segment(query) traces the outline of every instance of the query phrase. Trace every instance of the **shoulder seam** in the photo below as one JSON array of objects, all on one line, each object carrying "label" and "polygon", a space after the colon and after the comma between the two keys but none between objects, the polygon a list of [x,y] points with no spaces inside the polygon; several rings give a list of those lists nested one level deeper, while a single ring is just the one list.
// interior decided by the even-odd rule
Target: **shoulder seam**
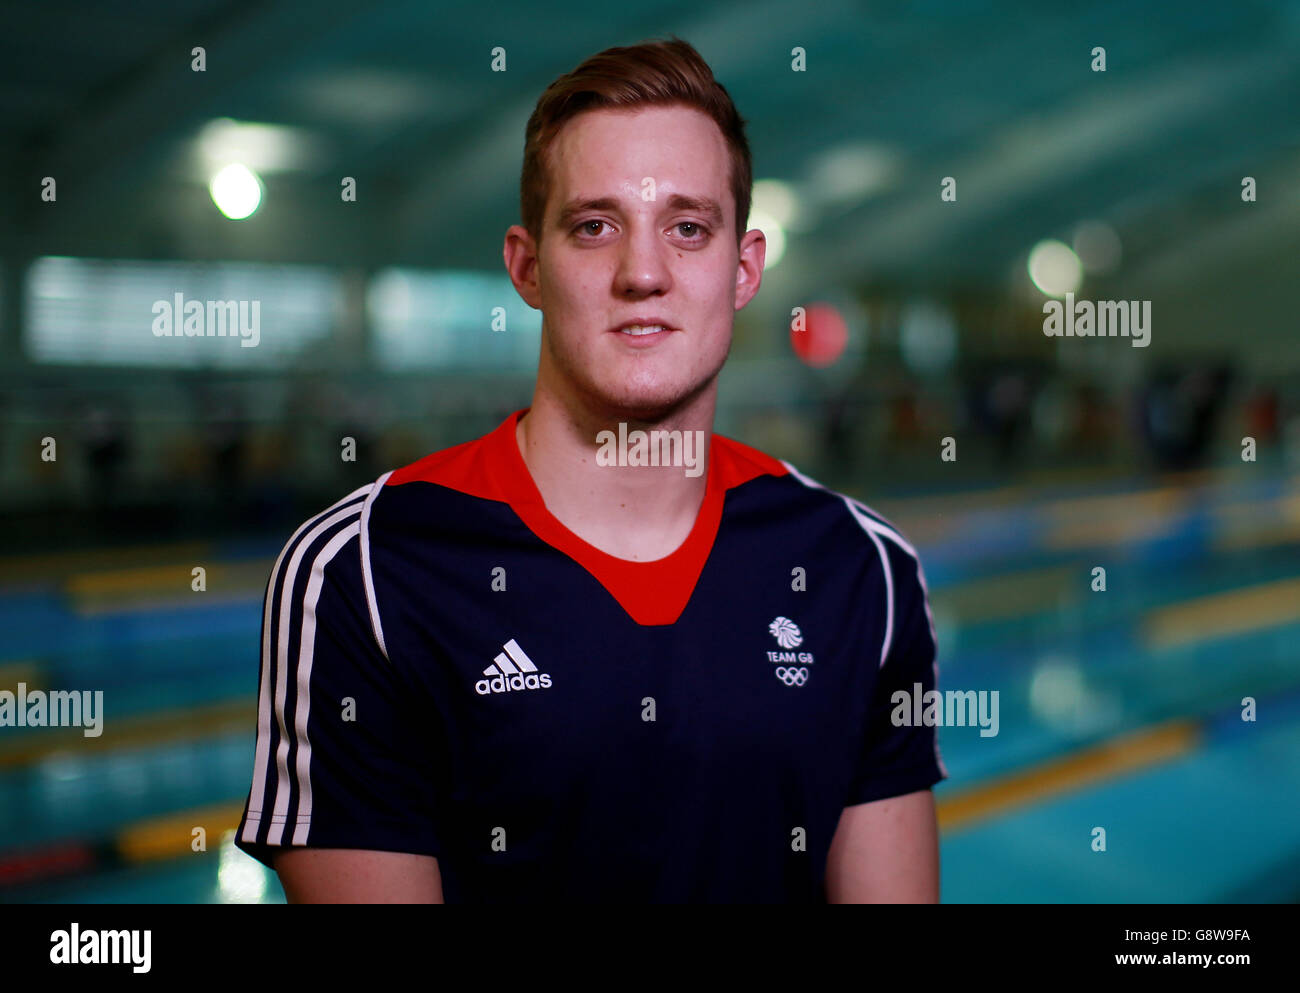
[{"label": "shoulder seam", "polygon": [[888,554],[879,538],[887,538],[915,560],[927,621],[937,650],[937,635],[929,602],[928,590],[918,552],[899,532],[894,526],[862,502],[828,488],[799,471],[789,461],[781,460],[791,476],[809,488],[820,489],[844,502],[850,514],[872,541],[881,559],[886,585],[886,630],[881,649],[880,666],[884,665],[891,647],[894,628],[895,600],[894,577]]},{"label": "shoulder seam", "polygon": [[[880,559],[885,581],[885,629],[880,651],[879,667],[883,667],[892,644],[895,607],[893,572],[888,555],[877,533],[890,533],[887,529],[866,515],[851,498],[830,489],[800,472],[789,462],[782,460],[783,464],[794,478],[807,487],[821,490],[841,500],[849,511],[850,517],[858,523],[875,547]],[[901,539],[895,534],[889,535],[901,543]]]},{"label": "shoulder seam", "polygon": [[[884,665],[892,637],[893,591],[892,574],[884,548],[876,535],[887,537],[915,560],[917,581],[920,587],[922,604],[934,650],[934,656],[931,666],[937,691],[939,675],[937,631],[929,601],[929,591],[919,554],[911,544],[907,542],[892,524],[861,502],[830,490],[801,473],[788,462],[783,461],[790,474],[807,486],[821,489],[842,499],[853,516],[873,540],[881,557],[885,572],[888,607],[886,641],[882,648],[880,667]],[[943,778],[950,778],[942,759],[937,734],[934,741],[934,759]]]},{"label": "shoulder seam", "polygon": [[391,661],[385,642],[376,596],[371,565],[369,534],[369,523],[372,504],[379,493],[383,491],[386,482],[394,471],[390,470],[382,475],[374,482],[361,510],[359,553],[363,582],[372,631],[375,641],[386,661]]}]

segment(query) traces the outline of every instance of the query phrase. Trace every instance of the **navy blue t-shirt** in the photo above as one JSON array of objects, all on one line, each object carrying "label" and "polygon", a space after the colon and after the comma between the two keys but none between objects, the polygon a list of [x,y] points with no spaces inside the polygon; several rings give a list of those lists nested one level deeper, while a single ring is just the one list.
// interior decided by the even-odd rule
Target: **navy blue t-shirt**
[{"label": "navy blue t-shirt", "polygon": [[892,725],[893,692],[937,689],[936,641],[917,553],[889,523],[858,502],[823,488],[787,464],[715,433],[710,442],[706,494],[692,532],[674,554],[648,563],[614,558],[577,537],[547,510],[515,443],[519,410],[488,435],[428,456],[362,487],[301,525],[273,567],[265,598],[254,780],[237,835],[238,847],[267,864],[282,845],[383,850],[437,856],[446,903],[623,902],[824,902],[827,854],[843,808],[929,788],[946,776],[933,727]]}]

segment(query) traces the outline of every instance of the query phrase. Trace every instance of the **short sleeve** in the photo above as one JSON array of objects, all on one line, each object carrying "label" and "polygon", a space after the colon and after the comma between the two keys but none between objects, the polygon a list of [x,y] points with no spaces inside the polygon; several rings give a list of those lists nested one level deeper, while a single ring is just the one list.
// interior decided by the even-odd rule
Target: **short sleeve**
[{"label": "short sleeve", "polygon": [[911,704],[918,684],[922,695],[938,688],[937,647],[921,564],[910,548],[903,548],[886,533],[877,535],[892,572],[894,618],[887,653],[877,675],[868,707],[865,732],[847,805],[854,805],[928,789],[948,776],[938,749],[937,728],[893,719],[899,708],[895,693],[906,692],[907,714],[915,713]]},{"label": "short sleeve", "polygon": [[341,503],[306,523],[285,546],[272,571],[264,599],[257,729],[252,785],[235,841],[238,848],[269,866],[276,850],[288,846],[363,849],[438,855],[442,848],[435,825],[440,811],[438,782],[422,710],[379,645],[363,575],[360,535],[362,498]]}]

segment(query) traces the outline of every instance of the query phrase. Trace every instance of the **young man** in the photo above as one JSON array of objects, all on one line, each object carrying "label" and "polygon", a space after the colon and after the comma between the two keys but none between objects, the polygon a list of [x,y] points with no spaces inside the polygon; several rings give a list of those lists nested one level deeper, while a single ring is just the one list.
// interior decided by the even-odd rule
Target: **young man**
[{"label": "young man", "polygon": [[759,291],[766,243],[760,230],[746,231],[752,174],[743,120],[694,48],[678,40],[603,51],[547,88],[528,124],[521,191],[523,224],[506,232],[504,261],[519,295],[543,314],[542,350],[533,402],[489,434],[381,476],[302,525],[275,563],[265,601],[256,769],[237,844],[278,871],[290,901],[741,902],[936,901],[938,896],[937,828],[930,787],[945,776],[932,727],[894,727],[892,693],[937,688],[936,648],[921,568],[914,549],[883,519],[763,453],[712,433],[718,374],[729,352],[735,314]]}]

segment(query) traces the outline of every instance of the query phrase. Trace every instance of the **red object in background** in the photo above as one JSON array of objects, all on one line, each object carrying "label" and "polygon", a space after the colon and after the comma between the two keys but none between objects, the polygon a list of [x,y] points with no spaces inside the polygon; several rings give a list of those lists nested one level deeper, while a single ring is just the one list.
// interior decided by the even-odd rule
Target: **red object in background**
[{"label": "red object in background", "polygon": [[1279,403],[1277,393],[1269,388],[1255,394],[1247,401],[1245,415],[1248,433],[1259,441],[1272,441],[1277,438],[1279,425]]},{"label": "red object in background", "polygon": [[95,851],[91,845],[80,842],[71,842],[40,849],[7,854],[0,861],[0,886],[4,886],[82,871],[86,871],[94,867],[97,861]]},{"label": "red object in background", "polygon": [[848,336],[847,324],[837,309],[829,304],[812,304],[806,308],[804,331],[796,330],[792,319],[790,338],[793,349],[798,357],[808,365],[819,368],[831,365],[841,357],[847,344]]}]

